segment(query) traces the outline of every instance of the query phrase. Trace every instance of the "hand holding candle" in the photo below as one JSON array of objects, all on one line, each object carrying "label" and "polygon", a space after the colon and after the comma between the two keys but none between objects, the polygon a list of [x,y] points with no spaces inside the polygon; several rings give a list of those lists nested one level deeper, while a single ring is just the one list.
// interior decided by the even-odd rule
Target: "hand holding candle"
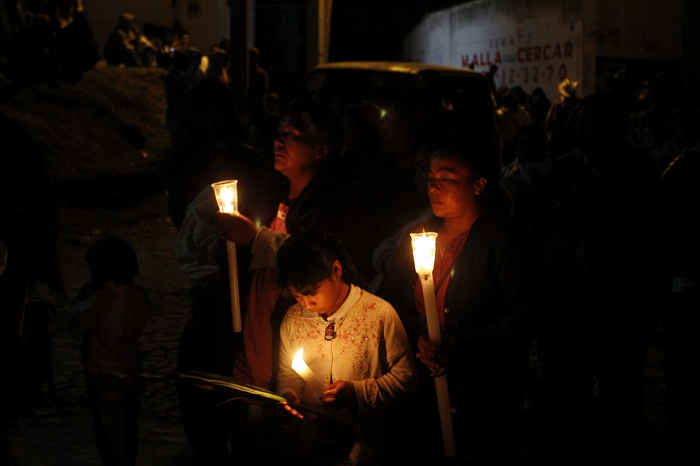
[{"label": "hand holding candle", "polygon": [[258,226],[251,220],[238,212],[230,213],[219,211],[217,214],[217,224],[220,230],[221,238],[235,243],[249,245],[253,242],[258,231]]},{"label": "hand holding candle", "polygon": [[[437,233],[429,232],[420,234],[412,233],[411,238],[414,258],[415,268],[421,282],[424,299],[426,319],[430,342],[435,345],[441,345],[441,336],[436,304],[434,284],[432,274],[435,258]],[[443,440],[444,451],[446,457],[453,457],[457,454],[452,424],[451,411],[446,375],[434,376]]]},{"label": "hand holding candle", "polygon": [[[239,289],[236,251],[234,242],[227,241],[228,269],[229,273],[233,331],[237,333],[242,331]],[[237,180],[227,180],[211,184],[212,185],[220,212],[230,215],[237,214],[238,208]]]}]

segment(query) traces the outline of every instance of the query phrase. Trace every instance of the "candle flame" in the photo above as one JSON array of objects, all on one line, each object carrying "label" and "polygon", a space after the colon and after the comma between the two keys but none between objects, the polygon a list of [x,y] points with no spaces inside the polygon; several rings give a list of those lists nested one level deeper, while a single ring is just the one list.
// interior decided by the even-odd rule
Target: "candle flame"
[{"label": "candle flame", "polygon": [[237,212],[238,201],[237,188],[237,180],[227,180],[211,184],[212,186],[220,212],[233,213]]},{"label": "candle flame", "polygon": [[223,205],[222,207],[222,211],[227,212],[233,212],[233,207],[234,193],[232,189],[228,188],[223,188],[220,193],[221,200]]},{"label": "candle flame", "polygon": [[414,233],[411,234],[411,238],[416,272],[420,275],[424,275],[432,273],[434,267],[436,246],[437,233],[432,232],[426,233],[425,230],[422,234]]},{"label": "candle flame", "polygon": [[300,375],[305,372],[310,370],[306,363],[304,362],[303,357],[303,347],[298,350],[293,359],[292,364],[292,368]]}]

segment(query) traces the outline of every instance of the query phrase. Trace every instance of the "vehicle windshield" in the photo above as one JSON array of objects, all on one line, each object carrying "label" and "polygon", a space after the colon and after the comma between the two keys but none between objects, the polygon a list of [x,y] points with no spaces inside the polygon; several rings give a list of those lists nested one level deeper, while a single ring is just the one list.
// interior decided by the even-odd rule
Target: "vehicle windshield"
[{"label": "vehicle windshield", "polygon": [[493,109],[493,99],[484,80],[476,79],[470,76],[461,76],[429,72],[418,74],[386,72],[381,71],[350,69],[319,69],[311,72],[307,77],[306,84],[313,97],[334,104],[372,104],[384,109],[394,96],[407,95],[432,94],[439,100],[442,107],[448,111],[464,105],[470,108],[481,108],[487,113]]}]

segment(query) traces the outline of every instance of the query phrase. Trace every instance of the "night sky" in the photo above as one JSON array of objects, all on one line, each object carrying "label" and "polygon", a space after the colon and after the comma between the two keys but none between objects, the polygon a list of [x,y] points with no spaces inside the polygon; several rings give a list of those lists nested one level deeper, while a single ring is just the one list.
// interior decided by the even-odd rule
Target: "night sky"
[{"label": "night sky", "polygon": [[405,35],[418,24],[426,13],[442,9],[451,5],[468,3],[464,1],[448,0],[342,0],[333,2],[333,24],[331,42],[331,61],[356,60],[392,60],[398,58]]}]

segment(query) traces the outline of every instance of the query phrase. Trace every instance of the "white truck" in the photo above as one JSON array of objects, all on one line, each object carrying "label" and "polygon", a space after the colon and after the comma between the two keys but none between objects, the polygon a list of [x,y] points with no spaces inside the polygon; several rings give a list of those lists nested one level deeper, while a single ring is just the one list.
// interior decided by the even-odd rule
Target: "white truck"
[{"label": "white truck", "polygon": [[426,15],[421,22],[407,37],[402,58],[408,61],[472,68],[485,73],[493,64],[498,67],[495,82],[497,88],[521,86],[527,93],[540,86],[553,101],[558,99],[557,86],[565,78],[580,82],[579,96],[600,90],[602,79],[622,70],[632,75],[649,75],[663,68],[680,71],[682,50],[681,43],[681,0],[514,0],[476,0]]}]

